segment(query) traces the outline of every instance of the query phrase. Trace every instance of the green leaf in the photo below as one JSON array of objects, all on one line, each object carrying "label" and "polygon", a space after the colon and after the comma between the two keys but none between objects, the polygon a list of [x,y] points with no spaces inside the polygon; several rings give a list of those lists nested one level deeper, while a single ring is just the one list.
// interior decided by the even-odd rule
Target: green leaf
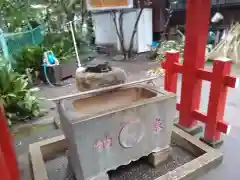
[{"label": "green leaf", "polygon": [[17,98],[16,97],[18,96],[16,94],[10,93],[6,95],[9,97]]},{"label": "green leaf", "polygon": [[34,110],[33,113],[34,116],[37,117],[40,115],[40,111],[38,110]]},{"label": "green leaf", "polygon": [[29,89],[29,92],[38,92],[40,89],[37,87]]},{"label": "green leaf", "polygon": [[37,88],[29,88],[28,81],[28,80],[25,75],[22,75],[12,70],[11,70],[6,66],[1,66],[0,69],[0,103],[4,105],[8,119],[8,121],[10,126],[13,122],[26,120],[26,118],[36,117],[40,111],[40,104],[39,99],[33,94],[39,89]]}]

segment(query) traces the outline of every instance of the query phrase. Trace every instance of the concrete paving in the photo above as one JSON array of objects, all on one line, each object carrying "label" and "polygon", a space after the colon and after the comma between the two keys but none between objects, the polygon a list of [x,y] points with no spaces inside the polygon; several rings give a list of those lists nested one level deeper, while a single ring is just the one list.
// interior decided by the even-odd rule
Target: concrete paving
[{"label": "concrete paving", "polygon": [[[228,178],[232,180],[238,180],[240,176],[240,170],[239,172],[240,162],[240,117],[239,113],[240,111],[240,86],[236,89],[229,89],[229,90],[225,112],[225,120],[232,125],[232,129],[229,135],[224,137],[224,144],[219,148],[224,154],[224,160],[222,164],[215,170],[213,170],[198,179],[201,180],[210,180],[215,179],[220,180],[224,180]],[[46,131],[44,128],[37,126],[36,131],[32,131],[28,134],[23,137],[21,135],[23,133],[19,133],[20,135],[16,135],[15,142],[16,140],[16,148],[19,159],[20,165],[21,170],[22,168],[22,180],[29,180],[31,179],[28,171],[26,171],[28,164],[28,144],[50,137],[58,135],[62,133],[60,130],[57,131],[50,127]],[[146,71],[150,68],[158,66],[156,63],[147,61],[132,61],[130,62],[113,62],[113,65],[124,68],[127,73],[129,81],[140,79],[146,77]],[[66,81],[68,85],[64,87],[52,88],[45,85],[41,85],[39,95],[49,98],[57,97],[63,95],[76,92],[75,83],[73,79],[71,79]],[[45,100],[44,107],[50,111],[47,116],[37,121],[38,122],[47,122],[51,119],[57,115],[54,104]],[[207,107],[209,92],[209,85],[208,81],[203,83],[202,97],[201,110],[206,111]],[[240,77],[240,67],[234,67],[232,73],[234,75]],[[157,83],[158,87],[163,86],[163,80],[164,79],[160,78]],[[211,70],[211,65],[207,65],[206,68]],[[178,87],[180,90],[180,83],[178,83]],[[180,91],[176,94],[180,95]],[[179,76],[179,81],[181,78]]]}]

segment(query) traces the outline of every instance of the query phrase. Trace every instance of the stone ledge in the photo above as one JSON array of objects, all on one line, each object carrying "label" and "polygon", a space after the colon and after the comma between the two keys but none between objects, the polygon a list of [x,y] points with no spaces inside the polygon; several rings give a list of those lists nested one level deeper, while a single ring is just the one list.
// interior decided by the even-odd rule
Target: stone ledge
[{"label": "stone ledge", "polygon": [[[174,126],[172,134],[172,140],[179,146],[193,153],[197,158],[175,169],[160,177],[154,180],[167,180],[171,179],[178,180],[187,180],[192,179],[198,177],[203,174],[214,168],[221,163],[223,158],[223,154],[217,150],[216,150],[205,144],[195,137],[188,134],[182,130]],[[29,150],[30,163],[32,168],[33,180],[49,180],[45,166],[44,160],[45,161],[49,160],[59,153],[67,150],[67,146],[64,135],[58,136],[53,138],[41,141],[30,145]]]},{"label": "stone ledge", "polygon": [[170,152],[171,154],[172,149],[171,147],[167,147],[167,148],[161,150],[160,152],[152,153],[148,156],[148,162],[154,167],[156,167],[161,164],[165,162],[167,162],[165,161],[169,158]]}]

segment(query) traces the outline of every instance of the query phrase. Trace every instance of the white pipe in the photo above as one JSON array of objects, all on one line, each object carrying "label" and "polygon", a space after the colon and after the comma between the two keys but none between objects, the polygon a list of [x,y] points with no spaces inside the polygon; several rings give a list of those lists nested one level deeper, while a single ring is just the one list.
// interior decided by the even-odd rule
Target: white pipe
[{"label": "white pipe", "polygon": [[237,77],[235,84],[235,88],[238,88],[240,79],[238,78]]},{"label": "white pipe", "polygon": [[231,125],[228,125],[226,134],[229,135],[231,131]]},{"label": "white pipe", "polygon": [[69,21],[66,23],[67,25],[77,21],[81,20],[81,18],[76,18],[78,19],[75,19],[71,21]]},{"label": "white pipe", "polygon": [[78,52],[78,50],[77,46],[74,32],[73,28],[73,24],[72,23],[74,22],[70,21],[72,22],[68,22],[70,23],[70,27],[73,41],[74,46],[77,59],[78,65],[78,67],[81,67],[81,64]]}]

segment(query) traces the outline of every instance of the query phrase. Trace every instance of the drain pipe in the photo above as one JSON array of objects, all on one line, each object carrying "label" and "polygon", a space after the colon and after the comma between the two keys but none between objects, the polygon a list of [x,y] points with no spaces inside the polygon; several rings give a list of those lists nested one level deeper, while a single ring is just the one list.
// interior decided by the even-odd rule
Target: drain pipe
[{"label": "drain pipe", "polygon": [[81,64],[79,56],[78,51],[76,40],[74,31],[72,21],[70,21],[69,24],[70,24],[70,28],[73,42],[75,51],[76,54],[78,67],[81,67]]}]

